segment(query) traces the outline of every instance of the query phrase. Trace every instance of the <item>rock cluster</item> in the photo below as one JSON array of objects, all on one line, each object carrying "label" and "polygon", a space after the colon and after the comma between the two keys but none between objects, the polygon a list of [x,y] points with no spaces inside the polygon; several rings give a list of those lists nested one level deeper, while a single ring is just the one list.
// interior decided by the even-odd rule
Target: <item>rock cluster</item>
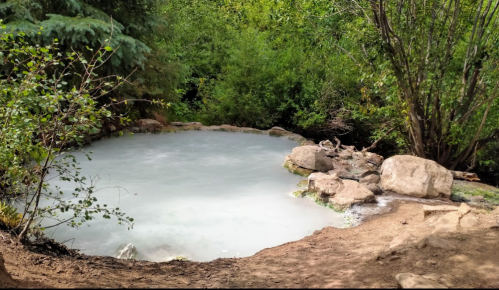
[{"label": "rock cluster", "polygon": [[173,122],[167,125],[162,124],[156,120],[150,119],[140,119],[131,127],[131,131],[135,133],[143,133],[150,132],[154,133],[161,132],[169,132],[169,133],[193,130],[202,131],[218,131],[235,132],[248,133],[280,137],[285,137],[293,141],[300,143],[304,142],[307,140],[302,136],[286,130],[280,127],[273,127],[268,130],[262,130],[246,127],[239,127],[225,124],[218,126],[206,126],[199,122]]},{"label": "rock cluster", "polygon": [[309,145],[298,147],[293,148],[290,158],[293,163],[299,167],[316,171],[320,171],[324,172],[334,169],[331,157],[327,156],[325,150],[317,146]]},{"label": "rock cluster", "polygon": [[321,202],[330,204],[336,210],[342,211],[353,205],[375,201],[374,194],[380,194],[381,190],[378,185],[380,178],[378,169],[383,161],[383,157],[373,153],[363,151],[359,152],[352,146],[341,146],[339,142],[335,145],[331,141],[327,140],[317,145],[309,141],[301,146],[293,149],[291,153],[285,157],[284,166],[294,173],[304,176],[308,176],[308,188],[307,192],[314,195]]}]

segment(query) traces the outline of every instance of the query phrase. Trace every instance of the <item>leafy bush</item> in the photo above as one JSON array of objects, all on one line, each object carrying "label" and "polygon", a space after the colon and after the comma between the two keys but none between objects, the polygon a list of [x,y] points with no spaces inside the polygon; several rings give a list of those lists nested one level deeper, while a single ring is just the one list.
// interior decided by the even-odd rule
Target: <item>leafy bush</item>
[{"label": "leafy bush", "polygon": [[10,230],[16,228],[21,224],[23,220],[22,218],[22,214],[18,213],[16,208],[12,205],[8,205],[6,201],[0,201],[0,225],[2,225],[4,229],[8,229]]},{"label": "leafy bush", "polygon": [[[79,175],[76,158],[66,153],[73,147],[81,145],[88,135],[98,132],[103,117],[116,118],[125,123],[130,119],[126,116],[113,116],[107,107],[127,102],[114,101],[103,106],[99,105],[98,100],[127,80],[117,76],[99,76],[95,71],[107,60],[111,58],[113,50],[109,45],[111,41],[106,41],[95,51],[89,60],[77,52],[63,53],[58,50],[58,40],[47,46],[33,46],[24,41],[24,33],[14,34],[2,33],[0,37],[1,62],[10,64],[13,69],[7,74],[0,77],[0,88],[2,96],[0,100],[0,165],[0,193],[3,198],[18,197],[23,199],[25,223],[19,224],[22,228],[18,238],[23,241],[30,233],[35,234],[42,230],[40,222],[45,218],[56,221],[50,227],[65,224],[72,227],[76,227],[100,214],[108,220],[112,215],[118,219],[118,224],[126,224],[133,227],[133,218],[128,217],[118,208],[111,209],[97,203],[95,184],[86,185],[86,178]],[[57,172],[59,179],[72,182],[77,185],[69,198],[58,188],[54,192],[47,186],[48,171]],[[55,201],[51,206],[40,207],[41,197]],[[79,86],[70,86],[66,79],[80,77]],[[80,67],[86,73],[80,74]]]}]

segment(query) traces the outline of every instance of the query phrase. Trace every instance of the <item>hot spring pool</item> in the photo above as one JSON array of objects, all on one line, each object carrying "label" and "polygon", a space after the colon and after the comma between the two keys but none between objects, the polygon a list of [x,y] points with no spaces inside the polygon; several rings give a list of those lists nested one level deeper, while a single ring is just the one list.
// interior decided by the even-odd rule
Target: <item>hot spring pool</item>
[{"label": "hot spring pool", "polygon": [[[97,188],[104,188],[97,193],[98,203],[119,208],[135,219],[134,229],[128,231],[126,227],[116,225],[116,219],[106,220],[98,217],[76,230],[63,225],[46,231],[46,235],[62,242],[74,238],[65,244],[86,254],[113,256],[116,249],[123,243],[133,243],[138,251],[138,259],[154,261],[164,261],[173,256],[184,256],[193,261],[207,261],[222,257],[243,257],[252,255],[262,249],[301,239],[326,226],[343,227],[343,216],[306,198],[296,198],[290,194],[299,188],[295,185],[303,178],[287,171],[282,165],[285,155],[290,153],[297,143],[283,138],[241,133],[190,131],[170,134],[137,134],[131,137],[126,136],[98,141],[84,149],[93,152],[91,162],[80,152],[74,153],[80,163],[81,173],[86,176],[100,176]],[[59,185],[65,191],[70,190],[72,185],[59,181],[52,181],[51,186]],[[117,190],[116,185],[126,189]]]}]

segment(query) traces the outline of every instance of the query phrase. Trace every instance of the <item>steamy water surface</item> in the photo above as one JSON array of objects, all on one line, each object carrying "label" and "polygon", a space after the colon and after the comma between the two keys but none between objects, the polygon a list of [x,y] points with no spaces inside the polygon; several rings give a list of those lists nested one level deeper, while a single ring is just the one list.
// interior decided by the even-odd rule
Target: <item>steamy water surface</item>
[{"label": "steamy water surface", "polygon": [[[134,243],[139,253],[137,258],[154,261],[164,261],[173,256],[183,256],[195,261],[207,261],[222,257],[243,257],[252,255],[262,249],[301,239],[326,226],[342,227],[343,216],[306,198],[295,198],[290,194],[299,188],[295,185],[303,178],[288,172],[282,165],[285,156],[298,144],[283,138],[241,133],[189,131],[169,134],[137,134],[132,137],[125,136],[95,142],[84,150],[93,152],[89,162],[82,153],[75,153],[85,176],[100,176],[96,188],[106,188],[97,192],[98,203],[119,208],[135,219],[134,229],[128,231],[126,227],[116,225],[116,219],[106,220],[99,217],[76,230],[61,225],[54,231],[47,230],[47,234],[60,242],[75,238],[65,244],[87,254],[113,256],[116,249],[123,243]],[[51,186],[60,185],[64,191],[70,190],[70,185],[53,180]],[[116,185],[126,189],[117,190]]]}]

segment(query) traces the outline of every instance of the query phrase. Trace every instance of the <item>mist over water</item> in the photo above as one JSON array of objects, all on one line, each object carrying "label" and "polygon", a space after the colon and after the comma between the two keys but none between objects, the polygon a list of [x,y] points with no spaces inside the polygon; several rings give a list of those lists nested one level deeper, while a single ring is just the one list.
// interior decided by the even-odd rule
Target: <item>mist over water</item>
[{"label": "mist over water", "polygon": [[[62,224],[55,230],[47,230],[47,235],[61,242],[75,238],[65,244],[88,254],[113,256],[116,249],[123,243],[134,243],[139,253],[137,258],[154,261],[164,261],[171,256],[183,256],[195,261],[207,261],[222,257],[243,257],[252,255],[262,249],[301,239],[326,226],[343,227],[343,216],[306,198],[295,198],[290,194],[299,188],[295,185],[303,178],[287,171],[282,165],[285,156],[298,144],[283,138],[241,133],[189,131],[169,134],[137,134],[131,137],[126,136],[98,141],[87,147],[84,151],[93,151],[91,162],[80,152],[74,153],[80,163],[83,176],[100,177],[97,188],[105,188],[95,193],[99,203],[118,208],[135,219],[134,229],[128,231],[126,227],[116,225],[116,219],[106,220],[98,217],[77,229],[72,229]],[[65,191],[70,192],[71,184],[53,180],[51,186],[59,185]],[[115,186],[126,188],[118,190]]]}]

